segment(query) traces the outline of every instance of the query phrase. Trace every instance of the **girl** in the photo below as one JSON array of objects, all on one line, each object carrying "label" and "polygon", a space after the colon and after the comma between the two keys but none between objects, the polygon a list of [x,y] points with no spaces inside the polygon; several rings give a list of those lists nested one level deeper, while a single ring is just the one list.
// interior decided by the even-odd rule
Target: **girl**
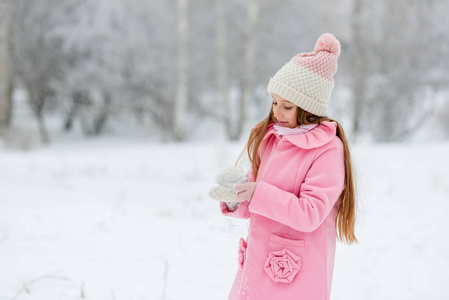
[{"label": "girl", "polygon": [[220,206],[223,215],[250,219],[247,241],[240,239],[239,252],[239,267],[228,299],[329,300],[330,296],[336,244],[336,236],[341,241],[351,244],[358,241],[354,235],[355,213],[355,191],[349,147],[343,129],[338,122],[327,117],[327,104],[334,85],[333,77],[337,69],[337,59],[340,53],[340,43],[332,34],[323,34],[316,43],[314,52],[298,54],[282,67],[269,82],[267,89],[272,97],[272,106],[268,117],[253,128],[246,146],[251,165],[246,183],[233,185],[237,195],[235,200],[239,205],[235,208],[221,201]]}]

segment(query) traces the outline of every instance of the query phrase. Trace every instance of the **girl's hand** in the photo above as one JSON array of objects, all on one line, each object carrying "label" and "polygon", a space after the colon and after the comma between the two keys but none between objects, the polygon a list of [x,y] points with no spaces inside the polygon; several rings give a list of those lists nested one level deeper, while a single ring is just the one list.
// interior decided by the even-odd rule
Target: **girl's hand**
[{"label": "girl's hand", "polygon": [[250,200],[251,200],[258,183],[252,182],[246,182],[248,183],[238,184],[234,185],[234,190],[238,193],[237,196],[236,202],[242,202],[246,201],[250,202]]}]

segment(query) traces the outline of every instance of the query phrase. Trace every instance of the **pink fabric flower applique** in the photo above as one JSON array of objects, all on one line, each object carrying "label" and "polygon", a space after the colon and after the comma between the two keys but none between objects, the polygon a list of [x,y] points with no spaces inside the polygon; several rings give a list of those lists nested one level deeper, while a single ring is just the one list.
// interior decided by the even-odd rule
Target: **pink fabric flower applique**
[{"label": "pink fabric flower applique", "polygon": [[282,250],[270,252],[264,266],[265,271],[274,282],[290,283],[301,268],[301,263],[300,258],[290,251],[285,249]]},{"label": "pink fabric flower applique", "polygon": [[238,258],[239,266],[242,270],[245,261],[246,253],[247,244],[243,238],[240,238],[239,243],[239,247]]}]

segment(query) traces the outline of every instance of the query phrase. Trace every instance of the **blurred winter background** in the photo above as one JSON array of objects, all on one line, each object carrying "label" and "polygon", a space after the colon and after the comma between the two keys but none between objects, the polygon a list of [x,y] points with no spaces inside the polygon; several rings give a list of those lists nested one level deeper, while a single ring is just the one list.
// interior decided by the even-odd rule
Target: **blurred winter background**
[{"label": "blurred winter background", "polygon": [[67,299],[117,300],[134,299],[226,299],[236,270],[238,238],[246,235],[248,221],[223,218],[217,204],[207,196],[218,172],[234,164],[253,126],[268,114],[271,100],[265,89],[270,77],[296,53],[312,51],[316,40],[323,32],[333,32],[341,42],[342,50],[330,105],[330,116],[342,124],[350,141],[358,188],[358,213],[356,233],[360,243],[352,246],[338,245],[331,299],[449,299],[449,240],[448,236],[449,182],[449,47],[448,22],[449,0],[322,0],[318,1],[208,0],[0,0],[0,299],[62,300]]}]

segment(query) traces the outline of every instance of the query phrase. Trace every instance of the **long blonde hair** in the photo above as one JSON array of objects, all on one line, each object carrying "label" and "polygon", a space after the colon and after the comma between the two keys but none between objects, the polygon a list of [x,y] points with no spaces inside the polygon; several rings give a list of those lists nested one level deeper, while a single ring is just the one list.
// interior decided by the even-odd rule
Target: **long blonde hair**
[{"label": "long blonde hair", "polygon": [[[319,124],[324,121],[331,121],[337,123],[337,130],[336,135],[340,138],[343,143],[344,147],[345,177],[345,187],[339,197],[341,200],[335,222],[337,237],[340,241],[347,243],[349,245],[353,243],[359,243],[354,233],[356,210],[355,186],[353,173],[355,173],[351,162],[351,157],[348,143],[341,125],[336,121],[327,117],[317,116],[306,111],[297,106],[297,121],[298,125]],[[254,181],[256,180],[260,163],[260,158],[257,154],[258,149],[270,123],[275,122],[272,106],[268,117],[256,125],[251,132],[247,143],[237,159],[237,163],[243,155],[246,149],[251,164],[252,172],[254,175]]]}]

